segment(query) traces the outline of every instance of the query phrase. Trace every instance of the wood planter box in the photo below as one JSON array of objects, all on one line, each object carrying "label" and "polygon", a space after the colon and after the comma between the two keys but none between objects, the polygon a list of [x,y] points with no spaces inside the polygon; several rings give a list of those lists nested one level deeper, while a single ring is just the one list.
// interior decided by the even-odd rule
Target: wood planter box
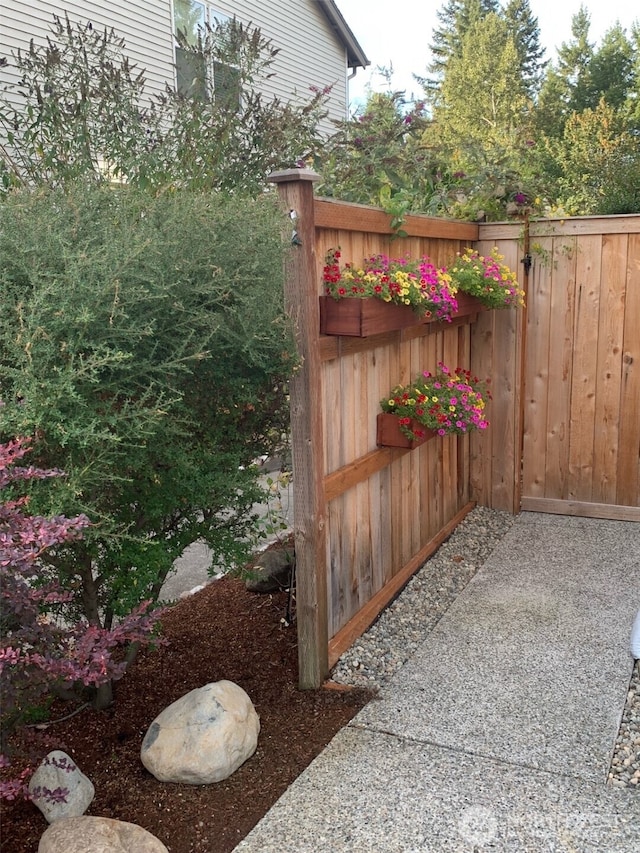
[{"label": "wood planter box", "polygon": [[[422,320],[411,307],[389,303],[375,297],[360,298],[352,297],[336,300],[330,296],[324,295],[320,297],[320,334],[364,337],[433,322],[443,322],[433,316]],[[458,310],[451,318],[473,315],[486,308],[476,297],[463,293],[458,293],[456,297],[458,304]]]},{"label": "wood planter box", "polygon": [[411,307],[389,303],[375,297],[359,298],[355,297],[336,300],[330,296],[320,296],[320,333],[328,335],[339,335],[363,337],[419,325],[423,322]]},{"label": "wood planter box", "polygon": [[458,304],[458,310],[452,316],[452,318],[471,315],[482,311],[489,310],[477,297],[458,291],[456,295],[456,299]]},{"label": "wood planter box", "polygon": [[418,427],[424,430],[425,434],[424,438],[411,440],[404,435],[400,428],[399,420],[399,416],[388,413],[378,413],[377,418],[377,442],[378,446],[386,446],[413,449],[418,447],[437,435],[437,432],[423,427],[416,422],[412,422],[412,428]]}]

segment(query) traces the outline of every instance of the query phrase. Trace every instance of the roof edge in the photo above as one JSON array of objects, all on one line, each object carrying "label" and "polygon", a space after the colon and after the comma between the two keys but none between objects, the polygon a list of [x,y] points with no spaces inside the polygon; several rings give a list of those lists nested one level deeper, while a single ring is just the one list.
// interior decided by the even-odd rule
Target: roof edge
[{"label": "roof edge", "polygon": [[333,0],[316,0],[336,34],[346,47],[347,53],[348,68],[366,67],[371,64],[344,18],[342,14]]}]

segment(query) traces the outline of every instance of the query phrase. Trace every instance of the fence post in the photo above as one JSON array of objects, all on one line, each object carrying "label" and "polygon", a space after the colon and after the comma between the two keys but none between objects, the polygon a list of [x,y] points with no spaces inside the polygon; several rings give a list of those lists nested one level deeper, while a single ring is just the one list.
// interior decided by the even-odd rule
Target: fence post
[{"label": "fence post", "polygon": [[304,169],[290,169],[272,173],[268,179],[277,184],[281,201],[292,219],[292,237],[293,249],[287,263],[285,282],[285,307],[294,322],[298,354],[301,360],[301,367],[292,378],[290,384],[295,553],[296,557],[296,611],[298,639],[299,688],[314,689],[321,685],[329,672],[326,559],[326,504],[324,494],[324,449],[322,413],[320,404],[321,368],[318,344],[319,326],[319,309],[315,237],[313,182],[319,180],[317,173]]}]

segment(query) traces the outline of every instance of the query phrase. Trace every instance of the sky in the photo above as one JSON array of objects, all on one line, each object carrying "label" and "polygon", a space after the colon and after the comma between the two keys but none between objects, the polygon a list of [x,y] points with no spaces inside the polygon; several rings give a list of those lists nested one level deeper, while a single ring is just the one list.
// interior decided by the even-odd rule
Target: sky
[{"label": "sky", "polygon": [[[420,88],[412,76],[413,72],[422,75],[430,61],[429,47],[433,31],[439,24],[436,12],[445,6],[446,0],[336,0],[338,7],[371,64],[366,70],[358,69],[356,76],[349,83],[350,101],[352,108],[364,100],[369,83],[373,91],[387,91],[387,85],[383,77],[375,72],[376,66],[393,67],[392,88],[420,97]],[[580,0],[529,0],[531,11],[538,21],[541,45],[546,49],[546,59],[554,59],[556,50],[562,43],[571,39],[571,18],[580,10]],[[635,0],[582,0],[590,17],[590,42],[598,44],[606,31],[618,21],[630,33],[631,24],[635,21],[640,22],[640,11]]]}]

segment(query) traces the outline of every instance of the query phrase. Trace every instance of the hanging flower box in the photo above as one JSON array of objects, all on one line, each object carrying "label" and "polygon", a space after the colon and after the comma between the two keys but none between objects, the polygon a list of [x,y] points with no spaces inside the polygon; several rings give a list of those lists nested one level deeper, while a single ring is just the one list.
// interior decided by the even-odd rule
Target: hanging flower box
[{"label": "hanging flower box", "polygon": [[[375,297],[334,299],[330,296],[320,296],[320,330],[322,334],[364,337],[437,321],[438,318],[431,314],[421,318],[410,307],[387,303]],[[488,309],[478,298],[458,291],[455,297],[458,307],[451,315],[451,319],[458,317],[470,316]]]},{"label": "hanging flower box", "polygon": [[419,317],[411,307],[387,303],[376,297],[335,299],[330,296],[320,296],[320,330],[322,334],[364,337],[371,335],[407,328],[428,321]]},{"label": "hanging flower box", "polygon": [[340,251],[331,249],[327,254],[323,271],[324,294],[320,300],[321,334],[348,335],[361,337],[400,329],[437,319],[450,319],[456,305],[449,278],[444,270],[436,268],[426,256],[415,262],[406,258],[392,259],[382,254],[366,259],[360,267],[349,263],[340,267]]},{"label": "hanging flower box", "polygon": [[[432,431],[437,435],[459,434],[463,435],[475,430],[484,430],[489,426],[485,415],[486,399],[490,399],[488,384],[473,377],[469,371],[458,368],[454,371],[439,361],[436,375],[426,371],[409,384],[396,386],[380,403],[383,414],[395,420],[397,430],[408,443],[404,445],[396,444],[392,446],[414,446],[410,442],[422,439],[425,433]],[[387,428],[390,432],[392,428],[382,421],[378,414],[378,443],[380,444],[381,429]]]},{"label": "hanging flower box", "polygon": [[418,421],[412,420],[408,425],[415,437],[423,433],[421,437],[408,438],[401,430],[401,420],[396,414],[380,413],[377,416],[377,445],[382,446],[415,449],[437,435],[436,431],[423,427]]},{"label": "hanging flower box", "polygon": [[504,257],[495,246],[488,255],[481,255],[476,249],[468,248],[458,254],[453,264],[448,267],[448,273],[453,284],[457,291],[456,295],[459,300],[462,295],[476,297],[485,308],[498,309],[524,306],[524,291],[519,288],[516,274],[504,262]]},{"label": "hanging flower box", "polygon": [[483,304],[481,300],[474,296],[460,291],[455,294],[457,305],[457,310],[452,314],[452,318],[467,316],[475,314],[482,311],[488,310],[487,306]]}]

